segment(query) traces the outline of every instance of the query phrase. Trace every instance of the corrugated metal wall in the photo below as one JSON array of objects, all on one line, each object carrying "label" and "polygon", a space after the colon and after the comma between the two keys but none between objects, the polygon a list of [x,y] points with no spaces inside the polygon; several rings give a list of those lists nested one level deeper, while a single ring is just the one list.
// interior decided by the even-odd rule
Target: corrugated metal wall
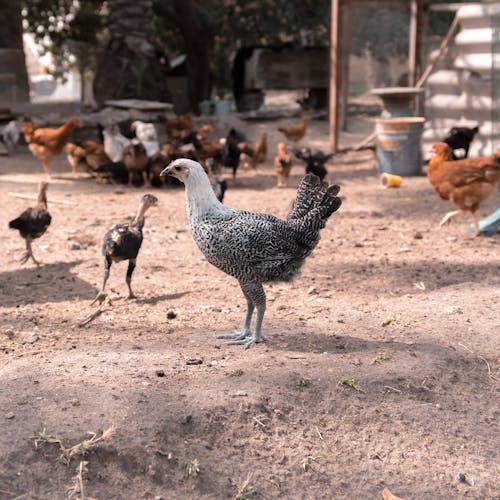
[{"label": "corrugated metal wall", "polygon": [[452,126],[465,126],[472,127],[478,125],[480,129],[471,145],[469,156],[485,155],[500,147],[500,56],[498,34],[500,29],[498,25],[500,17],[500,3],[466,5],[457,11],[460,22],[460,28],[448,53],[438,68],[429,78],[427,82],[426,115],[427,119],[426,128],[423,135],[424,157],[431,144],[444,138]]}]

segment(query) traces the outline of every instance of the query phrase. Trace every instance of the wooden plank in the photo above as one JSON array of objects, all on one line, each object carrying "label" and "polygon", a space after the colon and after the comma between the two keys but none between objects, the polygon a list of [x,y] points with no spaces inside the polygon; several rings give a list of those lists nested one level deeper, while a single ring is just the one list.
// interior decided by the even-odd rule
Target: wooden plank
[{"label": "wooden plank", "polygon": [[329,94],[329,139],[331,151],[336,152],[338,148],[339,126],[339,105],[340,75],[340,63],[339,58],[341,53],[340,50],[340,5],[342,0],[331,0],[331,21],[330,44],[330,71]]},{"label": "wooden plank", "polygon": [[164,102],[142,100],[136,99],[125,99],[121,100],[108,100],[104,102],[105,105],[124,109],[136,109],[144,111],[154,111],[169,110],[173,109],[173,104]]}]

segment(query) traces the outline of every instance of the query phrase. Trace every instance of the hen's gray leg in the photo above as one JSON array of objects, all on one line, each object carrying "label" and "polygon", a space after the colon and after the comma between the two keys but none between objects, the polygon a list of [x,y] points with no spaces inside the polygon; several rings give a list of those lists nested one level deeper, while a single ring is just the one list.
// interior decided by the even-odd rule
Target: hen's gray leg
[{"label": "hen's gray leg", "polygon": [[[246,335],[242,338],[234,338],[230,344],[235,345],[246,344],[246,348],[248,348],[252,345],[261,341],[261,331],[262,323],[266,307],[266,296],[263,288],[260,283],[250,283],[246,284],[241,284],[242,289],[248,301],[252,303],[252,312],[254,307],[257,307],[257,312],[255,328],[253,335],[249,337]],[[249,324],[247,326],[248,314],[244,325],[249,327]]]},{"label": "hen's gray leg", "polygon": [[248,295],[244,291],[245,297],[247,301],[247,310],[244,325],[241,331],[236,332],[231,334],[226,334],[220,335],[216,338],[223,339],[230,339],[234,341],[243,341],[246,339],[248,340],[251,336],[250,326],[253,313],[254,309],[254,305],[252,301]]}]

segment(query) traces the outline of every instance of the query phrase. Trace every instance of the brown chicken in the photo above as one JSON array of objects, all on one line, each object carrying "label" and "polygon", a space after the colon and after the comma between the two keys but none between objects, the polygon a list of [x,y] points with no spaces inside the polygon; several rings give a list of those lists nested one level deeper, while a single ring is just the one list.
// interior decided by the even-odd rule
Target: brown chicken
[{"label": "brown chicken", "polygon": [[219,140],[215,139],[208,141],[202,142],[196,139],[193,142],[198,160],[201,162],[203,162],[209,158],[214,158],[217,164],[221,154],[222,146]]},{"label": "brown chicken", "polygon": [[85,151],[82,147],[72,143],[67,143],[66,148],[67,158],[72,168],[72,177],[78,177],[78,170],[91,173],[92,169],[85,159]]},{"label": "brown chicken", "polygon": [[244,164],[247,168],[249,166],[256,169],[259,164],[264,163],[267,157],[267,134],[263,132],[259,139],[255,144],[244,142],[238,144],[242,154],[244,155],[243,158],[245,162]]},{"label": "brown chicken", "polygon": [[165,119],[165,125],[166,131],[168,135],[171,139],[180,139],[187,136],[192,132],[194,125],[192,119],[194,115],[191,111],[183,115],[170,119]]},{"label": "brown chicken", "polygon": [[25,139],[31,152],[36,156],[42,160],[45,172],[49,178],[51,174],[49,164],[51,157],[60,155],[64,147],[67,143],[72,132],[75,127],[82,127],[82,122],[78,119],[73,119],[68,121],[56,129],[46,128],[37,128],[29,116],[25,115],[22,129],[24,134]]},{"label": "brown chicken", "polygon": [[132,185],[134,174],[142,174],[145,186],[150,186],[150,180],[148,174],[148,168],[149,160],[144,145],[141,143],[130,142],[125,148],[123,162],[128,170],[129,173],[128,178],[128,186]]},{"label": "brown chicken", "polygon": [[104,145],[93,141],[88,140],[83,142],[83,147],[86,161],[92,169],[96,169],[110,162],[111,161],[104,149]]},{"label": "brown chicken", "polygon": [[479,235],[479,219],[478,210],[480,205],[493,191],[500,178],[500,150],[491,155],[475,158],[468,158],[460,160],[452,161],[452,149],[445,143],[440,142],[433,145],[432,149],[435,153],[429,163],[428,170],[428,177],[431,184],[442,199],[451,201],[460,209],[447,213],[440,223],[440,227],[454,217],[465,211],[472,213],[476,230],[475,235]]},{"label": "brown chicken", "polygon": [[292,157],[288,154],[285,143],[278,143],[278,153],[274,160],[275,169],[278,177],[277,184],[277,188],[285,187],[288,185],[288,181],[292,165]]},{"label": "brown chicken", "polygon": [[197,132],[197,138],[202,142],[204,142],[208,140],[208,135],[210,135],[213,131],[213,126],[209,124],[205,124],[200,127]]},{"label": "brown chicken", "polygon": [[277,129],[284,134],[288,140],[296,142],[300,141],[305,135],[309,118],[308,116],[302,116],[300,123],[292,126],[286,127],[281,127]]}]

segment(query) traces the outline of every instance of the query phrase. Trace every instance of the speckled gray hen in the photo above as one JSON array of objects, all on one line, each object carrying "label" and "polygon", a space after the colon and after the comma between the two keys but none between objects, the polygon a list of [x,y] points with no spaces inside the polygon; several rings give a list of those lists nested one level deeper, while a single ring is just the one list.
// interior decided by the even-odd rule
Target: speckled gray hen
[{"label": "speckled gray hen", "polygon": [[[337,195],[340,188],[336,186],[328,186],[313,175],[307,175],[299,186],[295,202],[285,221],[272,215],[231,209],[225,206],[217,200],[211,187],[208,177],[199,163],[186,159],[178,159],[169,165],[161,174],[174,176],[186,185],[187,215],[194,240],[210,263],[238,280],[247,301],[247,312],[243,328],[240,332],[219,337],[232,339],[232,344],[244,344],[248,347],[261,340],[261,328],[266,306],[266,296],[261,283],[271,281],[288,281],[296,275],[304,261],[319,241],[320,233],[330,215],[340,207],[341,202]],[[254,308],[258,310],[253,334],[249,331]]]}]

